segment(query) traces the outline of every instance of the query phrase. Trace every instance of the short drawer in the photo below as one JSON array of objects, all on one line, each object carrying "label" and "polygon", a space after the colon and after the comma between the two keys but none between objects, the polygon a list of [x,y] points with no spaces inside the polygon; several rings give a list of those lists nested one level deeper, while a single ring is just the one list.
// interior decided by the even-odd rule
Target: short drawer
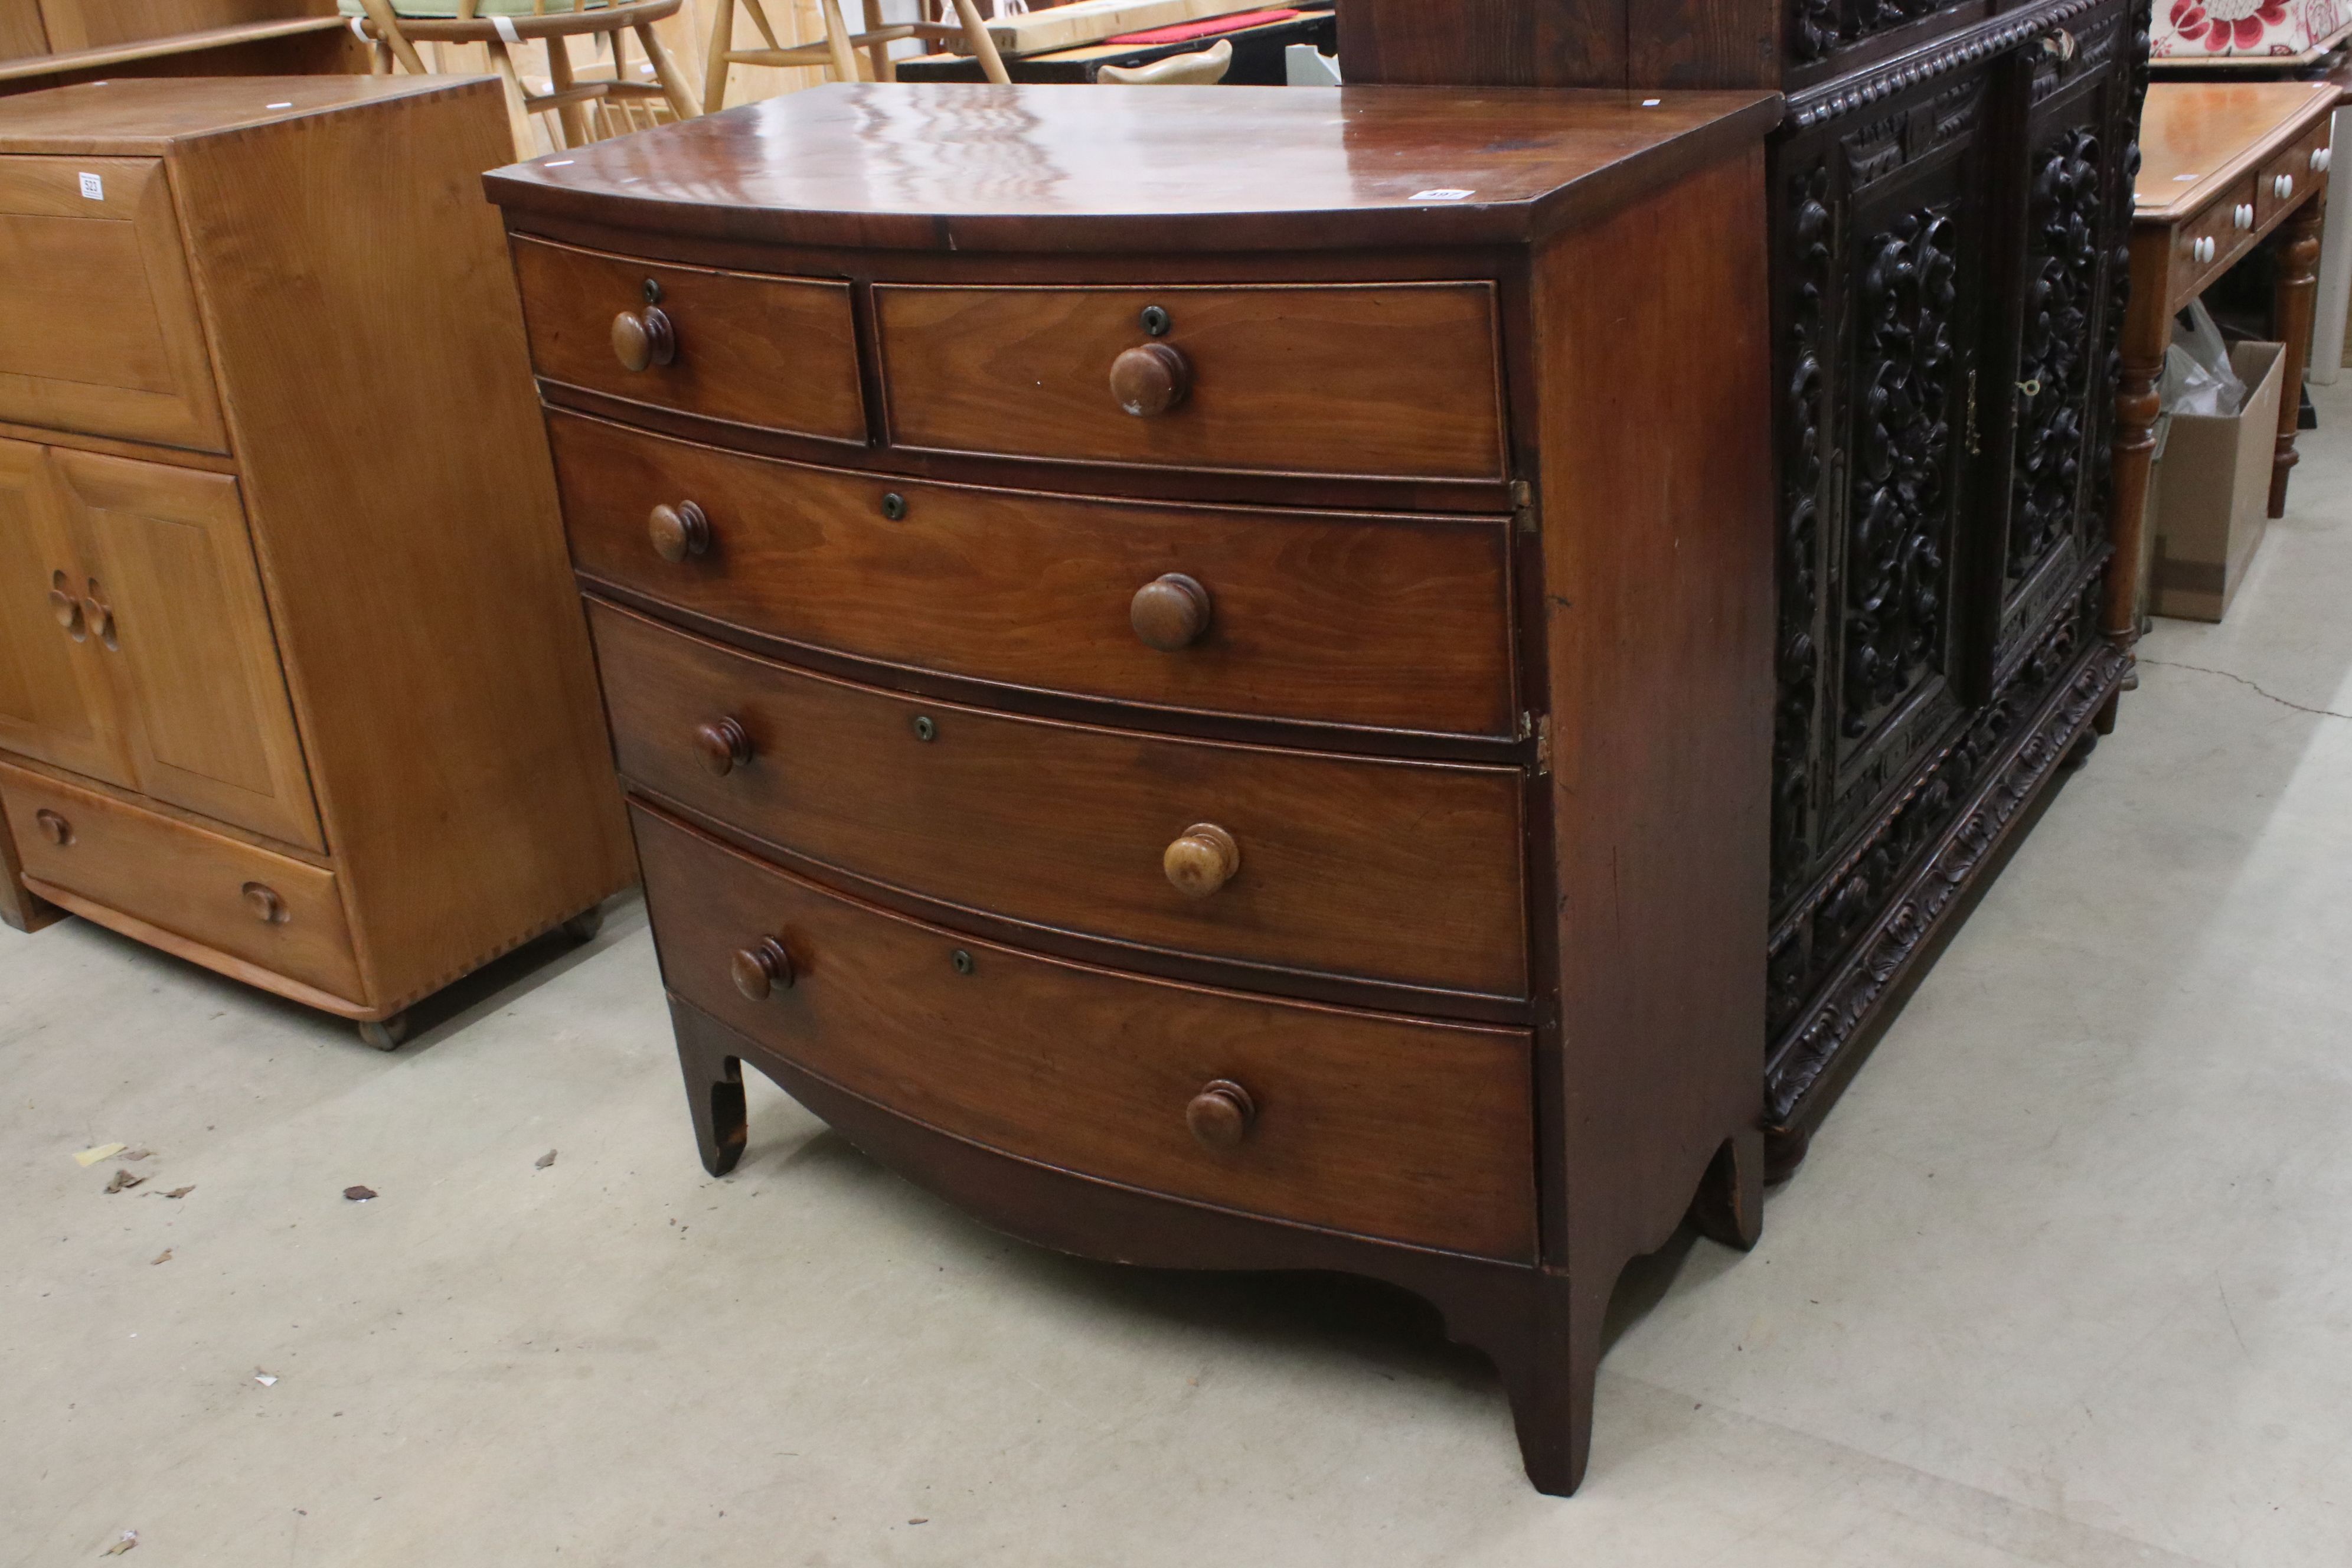
[{"label": "short drawer", "polygon": [[1527,994],[1520,837],[1521,773],[1511,768],[1384,761],[1193,741],[1022,718],[913,698],[759,659],[592,600],[591,616],[621,773],[627,782],[803,858],[944,904],[1132,946],[1288,970],[1512,998]]},{"label": "short drawer", "polygon": [[1107,1180],[1242,1211],[1454,1251],[1525,1259],[1535,1248],[1530,1038],[1523,1030],[1459,1026],[1262,999],[1042,958],[877,910],[762,864],[641,806],[633,812],[663,973],[671,990],[797,1065],[914,1119],[1001,1150]]},{"label": "short drawer", "polygon": [[751,631],[881,662],[1033,689],[1192,710],[1498,738],[1516,729],[1509,641],[1509,529],[1507,519],[1351,515],[1115,503],[896,479],[754,458],[558,413],[549,422],[574,561],[583,574]]},{"label": "short drawer", "polygon": [[2200,288],[2229,268],[2254,246],[2254,234],[2262,221],[2255,197],[2255,181],[2250,176],[2238,182],[2221,198],[2212,202],[2175,232],[2173,265],[2176,276],[2198,280],[2194,286]]},{"label": "short drawer", "polygon": [[213,451],[227,449],[210,362],[168,183],[160,160],[8,155],[0,159],[0,304],[8,324],[0,336],[0,420]]},{"label": "short drawer", "polygon": [[1494,291],[1485,283],[1104,289],[876,286],[891,440],[922,449],[1176,468],[1429,479],[1499,479],[1506,469]]},{"label": "short drawer", "polygon": [[861,445],[866,437],[849,285],[844,281],[732,272],[657,263],[516,237],[512,247],[534,367],[541,378],[636,402],[734,423]]},{"label": "short drawer", "polygon": [[0,795],[26,875],[203,947],[355,1004],[366,998],[334,873],[121,801],[0,764]]},{"label": "short drawer", "polygon": [[2254,197],[2258,210],[2257,222],[2266,225],[2274,215],[2319,191],[2327,182],[2333,117],[2322,116],[2290,145],[2266,161],[2256,178]]}]

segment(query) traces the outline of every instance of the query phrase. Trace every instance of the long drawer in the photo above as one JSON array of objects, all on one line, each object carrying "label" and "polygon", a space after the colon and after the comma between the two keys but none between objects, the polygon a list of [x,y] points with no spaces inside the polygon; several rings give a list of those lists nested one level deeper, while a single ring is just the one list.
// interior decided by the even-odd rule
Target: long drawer
[{"label": "long drawer", "polygon": [[357,1004],[366,997],[334,872],[98,794],[0,763],[0,794],[26,875],[211,950]]},{"label": "long drawer", "polygon": [[733,272],[652,262],[517,237],[511,244],[534,368],[540,377],[621,398],[720,420],[862,445],[866,436],[849,286],[845,281]]},{"label": "long drawer", "polygon": [[621,773],[626,781],[796,854],[950,905],[1136,946],[1281,968],[1515,999],[1527,994],[1517,769],[1397,762],[1201,742],[1020,718],[912,698],[753,658],[592,599],[591,616]]},{"label": "long drawer", "polygon": [[1452,1250],[1525,1259],[1535,1248],[1529,1036],[1521,1030],[1458,1026],[1255,998],[1067,963],[981,942],[832,894],[641,807],[633,812],[665,980],[678,994],[798,1065],[903,1113],[990,1146],[1115,1182],[1253,1213]]},{"label": "long drawer", "polygon": [[1499,479],[1505,460],[1494,289],[1483,281],[1415,284],[1098,288],[979,288],[877,284],[873,290],[892,442],[924,449],[1162,467],[1427,479]]},{"label": "long drawer", "polygon": [[934,484],[760,459],[557,412],[549,424],[575,563],[583,574],[751,631],[875,660],[1027,688],[1197,710],[1450,734],[1507,736],[1513,729],[1507,521],[1143,505]]}]

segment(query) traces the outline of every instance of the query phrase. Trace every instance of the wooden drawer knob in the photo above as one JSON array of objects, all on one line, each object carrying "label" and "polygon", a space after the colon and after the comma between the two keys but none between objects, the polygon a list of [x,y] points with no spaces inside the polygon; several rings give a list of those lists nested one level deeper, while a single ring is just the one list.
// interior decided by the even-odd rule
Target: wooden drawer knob
[{"label": "wooden drawer knob", "polygon": [[797,976],[789,953],[779,940],[771,936],[734,953],[730,962],[730,973],[735,987],[746,999],[757,1002],[767,999],[775,989],[791,989]]},{"label": "wooden drawer knob", "polygon": [[752,760],[753,752],[748,733],[740,721],[731,716],[699,725],[695,731],[696,745],[707,767],[714,775],[723,776]]},{"label": "wooden drawer knob", "polygon": [[247,882],[242,889],[244,903],[256,919],[266,924],[283,924],[289,919],[289,912],[281,897],[267,886],[257,882]]},{"label": "wooden drawer knob", "polygon": [[1202,1146],[1218,1151],[1237,1148],[1249,1136],[1256,1112],[1254,1101],[1245,1088],[1231,1080],[1220,1079],[1209,1083],[1187,1104],[1186,1121],[1193,1136]]},{"label": "wooden drawer knob", "polygon": [[709,517],[697,503],[686,500],[676,506],[662,504],[653,507],[648,518],[648,538],[657,556],[674,564],[704,554],[709,547],[711,535]]},{"label": "wooden drawer knob", "polygon": [[1168,573],[1139,588],[1131,599],[1130,620],[1139,639],[1155,649],[1172,653],[1195,644],[1208,628],[1213,616],[1213,600],[1206,587],[1190,575]]},{"label": "wooden drawer knob", "polygon": [[657,306],[648,305],[639,311],[623,311],[615,316],[610,331],[613,349],[623,369],[635,373],[671,363],[677,356],[676,332],[668,315]]},{"label": "wooden drawer knob", "polygon": [[1208,897],[1227,883],[1240,869],[1241,855],[1237,841],[1228,831],[1213,824],[1196,824],[1168,846],[1163,857],[1163,868],[1170,882],[1183,895],[1196,899]]},{"label": "wooden drawer knob", "polygon": [[47,596],[55,618],[60,626],[79,641],[84,634],[82,625],[83,610],[81,601],[73,595],[58,588],[51,588]]},{"label": "wooden drawer knob", "polygon": [[1165,414],[1183,402],[1190,389],[1192,369],[1183,353],[1169,343],[1154,342],[1129,349],[1116,358],[1110,371],[1110,386],[1120,407],[1130,416],[1151,416]]},{"label": "wooden drawer knob", "polygon": [[60,814],[44,807],[35,812],[35,825],[41,837],[54,846],[64,847],[73,842],[74,835],[70,823]]}]

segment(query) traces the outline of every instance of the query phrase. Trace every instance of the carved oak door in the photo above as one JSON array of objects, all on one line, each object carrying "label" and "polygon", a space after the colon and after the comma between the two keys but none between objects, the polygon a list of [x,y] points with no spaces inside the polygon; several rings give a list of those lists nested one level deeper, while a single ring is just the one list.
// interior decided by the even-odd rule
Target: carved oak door
[{"label": "carved oak door", "polygon": [[2005,493],[1988,497],[1999,517],[1984,542],[1969,592],[1983,612],[1969,687],[1979,701],[2001,689],[2063,615],[2074,613],[2085,577],[2104,545],[2108,444],[2114,391],[2113,356],[2124,307],[2119,283],[2128,268],[2119,219],[2131,175],[2126,115],[2130,18],[2120,5],[2064,37],[2065,47],[2020,56],[2011,89],[2026,97],[2023,181],[2011,218],[2022,239],[2005,289],[2003,391],[1996,447],[2008,478]]}]

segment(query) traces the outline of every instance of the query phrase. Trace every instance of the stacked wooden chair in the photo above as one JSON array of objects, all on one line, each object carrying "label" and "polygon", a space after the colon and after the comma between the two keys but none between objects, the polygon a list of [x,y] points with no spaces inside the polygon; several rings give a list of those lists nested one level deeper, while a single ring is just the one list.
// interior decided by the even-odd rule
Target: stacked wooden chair
[{"label": "stacked wooden chair", "polygon": [[[766,13],[762,0],[740,0],[766,47],[739,49],[733,42],[738,0],[715,0],[713,30],[707,58],[704,104],[713,113],[724,106],[730,66],[736,64],[786,68],[815,66],[825,68],[835,80],[851,82],[861,79],[855,50],[867,49],[875,81],[895,81],[898,77],[887,47],[899,39],[917,38],[934,42],[963,38],[991,82],[1006,83],[1011,79],[974,0],[943,0],[940,21],[929,20],[929,0],[922,9],[927,20],[886,25],[881,16],[881,0],[863,0],[865,31],[852,33],[845,22],[839,0],[820,0],[824,36],[816,41],[785,46]],[[947,5],[951,4],[957,21],[946,21]]]},{"label": "stacked wooden chair", "polygon": [[[417,44],[481,44],[507,85],[520,154],[531,152],[530,115],[551,114],[564,148],[700,112],[699,107],[654,25],[677,13],[684,0],[338,0],[358,32],[413,73],[428,73]],[[545,45],[548,85],[543,92],[526,79],[513,52],[527,42]],[[584,36],[598,43],[608,59],[586,71],[576,71],[567,40]],[[651,68],[652,81],[641,80],[630,65],[628,41],[634,36]]]}]

